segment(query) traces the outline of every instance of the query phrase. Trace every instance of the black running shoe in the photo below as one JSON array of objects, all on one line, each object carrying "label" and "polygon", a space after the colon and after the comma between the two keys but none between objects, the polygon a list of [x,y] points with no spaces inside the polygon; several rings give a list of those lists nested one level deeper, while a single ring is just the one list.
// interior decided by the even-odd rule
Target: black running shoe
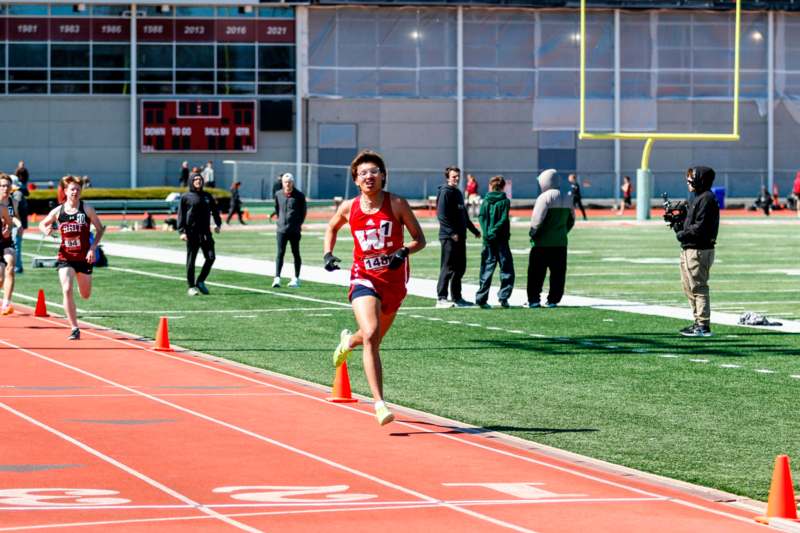
[{"label": "black running shoe", "polygon": [[209,291],[204,282],[198,282],[196,286],[196,287],[202,294],[207,295],[209,294]]},{"label": "black running shoe", "polygon": [[66,338],[69,340],[79,340],[80,338],[80,332],[79,328],[73,328],[70,335]]},{"label": "black running shoe", "polygon": [[681,330],[681,335],[689,337],[708,337],[712,336],[711,330],[709,326],[705,325],[697,324],[689,331]]},{"label": "black running shoe", "polygon": [[692,323],[692,324],[682,329],[678,332],[682,335],[686,335],[684,336],[691,334],[697,326],[697,324],[696,323]]}]

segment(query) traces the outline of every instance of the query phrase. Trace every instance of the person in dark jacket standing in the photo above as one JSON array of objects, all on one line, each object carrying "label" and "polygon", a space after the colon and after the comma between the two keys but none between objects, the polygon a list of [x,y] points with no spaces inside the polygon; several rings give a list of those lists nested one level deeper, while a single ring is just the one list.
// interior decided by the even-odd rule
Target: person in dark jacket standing
[{"label": "person in dark jacket standing", "polygon": [[[454,166],[445,168],[446,185],[440,187],[437,196],[437,215],[440,226],[439,233],[439,238],[441,245],[441,254],[440,271],[437,288],[438,300],[436,304],[436,308],[447,308],[455,306],[466,307],[473,304],[463,299],[461,289],[461,282],[466,269],[466,236],[467,228],[476,237],[480,237],[482,233],[474,226],[467,213],[463,195],[458,187],[461,173],[460,169]],[[448,285],[453,299],[448,301]]]},{"label": "person in dark jacket standing", "polygon": [[504,192],[505,182],[503,176],[493,176],[489,182],[489,190],[481,205],[479,217],[483,238],[483,246],[481,258],[480,281],[480,286],[476,295],[476,303],[482,308],[487,309],[492,307],[487,302],[493,274],[499,261],[501,271],[500,278],[501,282],[498,297],[501,306],[505,308],[509,307],[508,299],[512,294],[515,277],[512,255],[509,247],[510,231],[509,213],[510,209],[510,201]]},{"label": "person in dark jacket standing", "polygon": [[231,196],[228,215],[227,214],[226,224],[229,224],[234,215],[238,216],[240,224],[245,225],[242,216],[242,203],[240,195],[240,191],[241,181],[234,181],[230,188]]},{"label": "person in dark jacket standing", "polygon": [[[181,196],[177,226],[181,240],[185,241],[187,246],[186,271],[189,296],[195,296],[200,293],[205,294],[209,292],[204,282],[208,276],[215,259],[214,241],[210,230],[210,220],[212,216],[215,223],[214,231],[219,234],[222,222],[217,204],[212,195],[203,190],[204,180],[202,174],[196,173],[191,176],[189,190]],[[199,250],[203,250],[204,262],[199,275],[195,280],[195,261]]]},{"label": "person in dark jacket standing", "polygon": [[563,297],[567,266],[567,235],[575,223],[575,214],[572,200],[565,194],[560,191],[561,181],[555,169],[549,169],[542,172],[538,177],[541,193],[537,198],[532,212],[529,232],[531,248],[529,256],[527,283],[528,308],[541,308],[540,296],[547,271],[550,273],[549,288],[546,305],[550,308],[556,307]]},{"label": "person in dark jacket standing", "polygon": [[273,216],[277,216],[277,245],[276,272],[272,287],[280,287],[280,277],[285,255],[287,242],[291,245],[291,249],[294,260],[294,275],[287,287],[295,288],[300,286],[299,276],[302,263],[299,245],[301,237],[301,229],[307,213],[307,206],[304,194],[294,187],[294,179],[291,173],[285,173],[282,177],[282,189],[274,194],[275,208]]},{"label": "person in dark jacket standing", "polygon": [[582,196],[580,186],[576,174],[569,174],[568,179],[570,186],[570,195],[572,196],[572,200],[573,208],[581,210],[583,221],[587,220],[585,209],[582,203]]},{"label": "person in dark jacket standing", "polygon": [[184,187],[188,186],[188,182],[190,174],[190,170],[188,161],[183,161],[181,165],[179,177],[179,186]]},{"label": "person in dark jacket standing", "polygon": [[710,295],[708,281],[711,267],[715,257],[715,247],[719,226],[719,206],[715,195],[710,189],[715,177],[715,171],[709,167],[699,166],[690,169],[687,174],[688,189],[696,195],[688,203],[687,216],[682,229],[676,226],[676,236],[681,245],[680,267],[683,290],[688,298],[694,317],[694,323],[680,331],[681,335],[693,337],[711,337],[710,318]]}]

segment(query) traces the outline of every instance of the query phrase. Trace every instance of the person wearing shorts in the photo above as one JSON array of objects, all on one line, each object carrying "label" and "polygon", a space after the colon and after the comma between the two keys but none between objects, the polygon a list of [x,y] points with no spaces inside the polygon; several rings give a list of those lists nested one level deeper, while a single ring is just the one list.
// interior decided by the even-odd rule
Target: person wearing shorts
[{"label": "person wearing shorts", "polygon": [[[329,223],[324,240],[324,260],[326,271],[337,270],[339,260],[333,253],[339,228],[348,223],[354,241],[353,262],[351,269],[349,297],[359,330],[353,333],[346,329],[340,333],[340,342],[333,355],[335,367],[343,364],[356,346],[363,345],[363,362],[366,375],[375,403],[376,418],[381,426],[394,421],[394,416],[385,404],[383,398],[382,367],[379,353],[381,341],[390,328],[407,292],[406,285],[409,273],[408,256],[423,249],[426,243],[422,230],[406,199],[384,191],[387,173],[384,161],[376,152],[365,150],[357,155],[350,165],[351,176],[361,194],[357,197],[343,202]],[[409,231],[410,241],[404,243],[404,228]]]},{"label": "person wearing shorts", "polygon": [[0,263],[0,279],[2,279],[3,291],[2,307],[0,307],[0,314],[9,315],[13,313],[14,309],[10,302],[14,290],[16,266],[16,250],[12,230],[14,225],[21,226],[20,222],[16,217],[15,202],[11,199],[12,186],[13,182],[11,177],[4,173],[0,173],[0,205],[4,211],[0,217],[0,226],[3,230],[0,234]]},{"label": "person wearing shorts", "polygon": [[[62,178],[60,184],[65,192],[66,201],[52,210],[42,221],[39,226],[40,232],[45,236],[49,236],[53,230],[53,223],[56,222],[61,238],[61,242],[58,252],[56,265],[61,283],[65,313],[71,328],[68,340],[79,340],[80,336],[73,290],[74,281],[77,281],[80,296],[85,300],[91,296],[93,266],[97,248],[104,233],[104,228],[94,209],[80,199],[83,183],[80,177],[70,175]],[[90,245],[90,225],[95,227],[95,238]]]},{"label": "person wearing shorts", "polygon": [[14,247],[14,239],[12,235],[12,229],[14,225],[14,204],[11,199],[11,177],[4,173],[0,173],[0,279],[3,285],[3,305],[0,310],[0,314],[9,315],[14,312],[14,307],[11,303],[11,296],[14,291],[14,269],[16,261],[16,251]]}]

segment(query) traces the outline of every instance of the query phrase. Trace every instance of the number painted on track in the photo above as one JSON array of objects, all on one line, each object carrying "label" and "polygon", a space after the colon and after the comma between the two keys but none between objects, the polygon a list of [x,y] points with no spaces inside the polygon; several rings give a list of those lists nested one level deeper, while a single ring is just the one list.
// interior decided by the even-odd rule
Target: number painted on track
[{"label": "number painted on track", "polygon": [[[232,499],[245,501],[267,503],[318,503],[335,501],[340,502],[346,502],[361,501],[376,498],[378,495],[353,493],[344,494],[350,487],[346,485],[335,485],[331,486],[240,486],[220,487],[213,490],[214,493],[230,494]],[[323,497],[315,498],[301,497],[312,495],[324,495]]]},{"label": "number painted on track", "polygon": [[118,491],[102,489],[60,488],[20,488],[16,489],[0,489],[0,505],[29,506],[67,506],[84,505],[88,506],[105,505],[118,505],[130,503],[129,499],[109,497],[120,493]]}]

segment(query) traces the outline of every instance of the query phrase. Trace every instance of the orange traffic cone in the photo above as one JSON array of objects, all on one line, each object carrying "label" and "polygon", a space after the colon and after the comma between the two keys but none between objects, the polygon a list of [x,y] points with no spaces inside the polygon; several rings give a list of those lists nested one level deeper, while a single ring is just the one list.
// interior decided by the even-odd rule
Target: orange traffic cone
[{"label": "orange traffic cone", "polygon": [[345,362],[336,369],[335,377],[332,390],[332,396],[326,399],[328,401],[338,403],[354,403],[359,401],[352,397],[349,376],[346,362]]},{"label": "orange traffic cone", "polygon": [[251,216],[249,211],[248,209],[244,209],[242,213],[242,219],[246,221],[250,221]]},{"label": "orange traffic cone", "polygon": [[770,520],[774,518],[787,520],[798,521],[796,504],[794,498],[794,492],[789,463],[789,459],[787,455],[778,455],[775,461],[774,470],[770,489],[766,516],[759,516],[754,518],[758,523],[769,524]]},{"label": "orange traffic cone", "polygon": [[35,317],[47,317],[51,316],[47,313],[44,291],[41,289],[39,289],[38,294],[37,301],[34,314]]},{"label": "orange traffic cone", "polygon": [[155,337],[154,348],[157,351],[172,352],[173,350],[170,345],[168,330],[168,322],[167,317],[161,317]]}]

